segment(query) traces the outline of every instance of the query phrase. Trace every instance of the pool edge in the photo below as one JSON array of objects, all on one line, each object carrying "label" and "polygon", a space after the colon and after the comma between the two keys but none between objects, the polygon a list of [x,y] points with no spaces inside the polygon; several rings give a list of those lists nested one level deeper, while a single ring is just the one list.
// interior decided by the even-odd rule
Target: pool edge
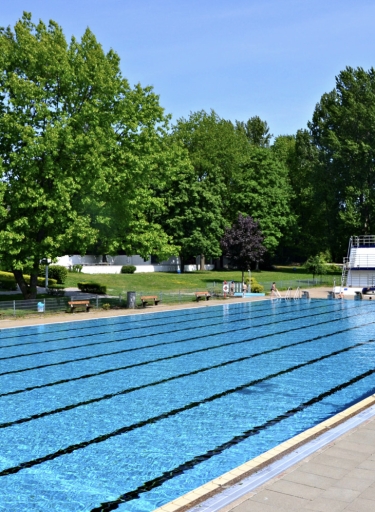
[{"label": "pool edge", "polygon": [[374,394],[332,417],[284,442],[268,451],[199,487],[154,510],[154,512],[184,512],[222,491],[229,486],[233,485],[246,478],[295,450],[299,447],[312,440],[360,413],[375,404],[375,394]]}]

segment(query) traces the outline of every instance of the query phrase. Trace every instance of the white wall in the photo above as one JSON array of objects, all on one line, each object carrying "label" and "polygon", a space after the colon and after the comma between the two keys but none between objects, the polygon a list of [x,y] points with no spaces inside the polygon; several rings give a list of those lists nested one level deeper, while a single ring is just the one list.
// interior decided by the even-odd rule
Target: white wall
[{"label": "white wall", "polygon": [[142,257],[138,255],[128,256],[125,255],[119,256],[106,255],[107,263],[102,263],[102,256],[87,255],[83,256],[77,255],[66,255],[61,257],[57,260],[56,264],[64,266],[68,268],[76,264],[83,264],[82,273],[89,274],[101,274],[105,273],[112,274],[116,274],[121,273],[121,267],[124,265],[133,265],[137,267],[135,273],[148,272],[177,272],[181,270],[180,261],[179,257],[172,257],[165,261],[157,264],[151,264],[151,259],[144,261]]}]

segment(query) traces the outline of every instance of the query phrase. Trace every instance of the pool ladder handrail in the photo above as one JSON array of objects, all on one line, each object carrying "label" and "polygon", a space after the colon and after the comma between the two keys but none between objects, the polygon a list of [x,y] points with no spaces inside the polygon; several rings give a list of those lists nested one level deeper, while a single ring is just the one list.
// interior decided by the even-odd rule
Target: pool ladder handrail
[{"label": "pool ladder handrail", "polygon": [[285,300],[289,300],[291,299],[291,295],[292,289],[291,287],[288,287],[286,294],[284,298]]},{"label": "pool ladder handrail", "polygon": [[294,296],[294,300],[301,299],[301,291],[299,286],[298,286],[295,292]]}]

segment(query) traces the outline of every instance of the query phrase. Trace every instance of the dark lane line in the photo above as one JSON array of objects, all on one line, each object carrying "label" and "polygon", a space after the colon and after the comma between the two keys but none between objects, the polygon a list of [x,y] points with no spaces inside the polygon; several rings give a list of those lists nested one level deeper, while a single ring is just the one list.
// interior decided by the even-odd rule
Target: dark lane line
[{"label": "dark lane line", "polygon": [[[81,361],[89,361],[87,360],[103,357],[110,357],[117,354],[121,354],[167,345],[171,345],[199,339],[203,339],[224,334],[229,334],[235,332],[243,331],[250,329],[284,323],[298,321],[302,319],[331,314],[333,312],[324,311],[323,312],[291,318],[286,318],[272,322],[268,322],[265,324],[260,324],[241,327],[237,329],[231,329],[231,331],[224,330],[204,335],[195,336],[179,340],[169,341],[147,345],[108,352],[100,354],[95,354],[91,356],[80,357],[37,366],[31,366],[27,367],[0,373],[0,377],[3,375],[8,375],[12,373],[18,373],[35,370],[42,368],[46,368],[50,366],[58,366]],[[182,332],[191,330],[196,331],[199,327],[192,327],[187,329],[176,329],[176,331],[171,331],[161,334],[169,334],[182,331]],[[331,321],[338,321],[347,318],[352,318],[356,316],[361,316],[363,312],[354,315],[350,315],[344,318],[339,318]],[[151,337],[151,334],[146,334],[143,336],[137,336],[130,339],[134,340]],[[238,323],[238,320],[229,320],[224,325],[226,326],[231,323]],[[33,354],[27,354],[24,356],[12,356],[8,358],[10,359],[21,357],[26,357]],[[209,325],[209,327],[214,327],[221,324],[221,321],[217,324]],[[205,330],[206,325],[199,328]],[[111,343],[121,343],[118,339],[117,341]],[[122,341],[128,341],[125,337]],[[69,350],[67,349],[55,349],[58,350]],[[322,322],[319,325],[326,323]],[[307,327],[302,325],[302,328]],[[83,344],[83,347],[88,346]],[[160,335],[160,333],[154,335]]]},{"label": "dark lane line", "polygon": [[[203,329],[208,327],[223,326],[223,322],[221,321],[211,324],[207,323],[203,326],[197,326],[185,327],[181,329],[177,329],[139,335],[123,338],[116,340],[109,340],[70,346],[66,347],[62,347],[23,354],[19,354],[8,356],[0,357],[0,361],[5,360],[13,359],[57,352],[101,345],[112,343],[120,343],[125,341],[127,342],[144,338],[149,338],[155,336],[159,336],[163,334],[169,334],[199,329]],[[332,311],[321,312],[314,315],[309,314],[309,315],[283,319],[267,323],[242,327],[239,329],[232,330],[232,332],[248,328],[261,327],[292,320],[297,320],[297,318],[305,318],[325,314],[331,314]],[[189,338],[185,340],[178,340],[170,342],[164,342],[126,349],[126,351],[136,351],[165,345],[178,343],[195,338]],[[232,315],[237,318],[225,321],[225,325],[233,323],[237,323],[249,319],[239,313],[238,315]],[[95,333],[88,335],[96,337],[100,335],[109,334],[108,332],[104,333]],[[269,316],[274,316],[274,314],[264,315],[255,318],[265,319]],[[111,331],[110,334],[123,331],[119,330],[120,331]],[[291,313],[290,311],[281,314]],[[355,309],[355,307],[351,307],[350,309]],[[222,320],[222,314],[219,319]],[[322,309],[320,308],[312,308],[315,309]],[[86,338],[87,336],[81,336]]]},{"label": "dark lane line", "polygon": [[163,473],[159,476],[146,482],[132,491],[128,491],[115,500],[103,503],[89,512],[109,512],[118,508],[120,504],[139,498],[142,493],[148,492],[179,475],[184,472],[192,469],[199,464],[207,460],[240,443],[250,437],[258,434],[263,431],[300,412],[330,396],[346,388],[375,373],[375,369],[372,369],[345,382],[305,402],[304,402],[282,414],[258,426],[252,428],[224,443],[183,463],[178,466]]},{"label": "dark lane line", "polygon": [[[103,370],[102,371],[67,379],[63,379],[53,382],[29,387],[0,394],[0,398],[6,396],[12,395],[52,386],[94,377],[119,371],[123,371],[132,368],[181,357],[224,347],[244,343],[251,341],[263,339],[282,334],[286,334],[306,328],[310,328],[313,326],[309,325],[307,326],[298,326],[294,328],[286,330],[246,339],[238,342],[230,342],[206,348],[160,358],[150,361],[146,361],[129,365]],[[319,323],[320,326],[325,324],[347,319],[357,316],[361,316],[361,312],[357,314],[334,320],[331,320]],[[353,329],[360,328],[373,324],[375,322],[370,322],[358,326],[354,326],[346,329],[340,332],[347,332]]]},{"label": "dark lane line", "polygon": [[[2,357],[0,360],[15,357],[25,357],[30,355],[34,355],[51,352],[59,350],[66,350],[70,348],[77,348],[126,340],[138,339],[141,336],[134,336],[129,338],[124,338],[121,340],[109,341],[105,341],[60,348],[12,356]],[[1,348],[15,348],[22,347],[26,345],[36,345],[42,343],[54,343],[66,340],[70,340],[72,337],[68,336],[69,337],[58,338],[51,340],[46,340],[38,342],[30,342],[22,344],[10,345],[5,345]],[[94,337],[102,335],[108,335],[108,329],[106,331],[82,334],[74,336],[73,339]],[[163,331],[146,334],[142,337],[153,336],[168,333],[198,328],[196,325],[188,328]],[[140,329],[145,330],[144,326],[125,329],[110,330],[110,334],[130,332]],[[223,313],[209,317],[209,320],[217,318],[222,321],[211,324],[212,326],[222,324]],[[247,312],[239,311],[237,312],[232,312],[237,316],[249,319]],[[266,318],[274,315],[273,312],[267,315],[260,315],[255,317],[251,317],[250,320],[254,320],[258,318]],[[320,305],[313,308],[305,308],[301,311],[309,311],[323,308],[325,305]],[[165,322],[160,324],[154,324],[148,327],[150,329],[161,326],[166,327]],[[191,324],[191,319],[172,323],[173,325],[178,324],[187,323]],[[289,308],[288,310],[280,313],[283,315],[292,312]],[[360,306],[354,306],[349,309],[353,309]],[[264,311],[270,311],[268,309]],[[331,313],[332,311],[326,312]]]},{"label": "dark lane line", "polygon": [[[165,314],[167,319],[174,319],[168,324],[181,323],[192,321],[190,317],[207,316],[207,310],[203,309],[198,311],[194,309],[187,309],[183,311],[192,311],[189,314],[185,313],[167,315],[167,311],[159,314]],[[23,338],[31,336],[49,335],[50,334],[66,332],[71,332],[72,328],[70,327],[66,329],[60,329],[42,332],[28,333],[24,333],[14,336],[7,336],[3,339],[8,339]],[[138,329],[145,329],[144,325],[132,325],[128,316],[125,316],[123,321],[118,321],[115,323],[111,323],[112,326],[117,326],[126,324],[129,328],[111,332],[117,332],[130,331]],[[57,338],[54,340],[45,340],[37,342],[27,342],[18,344],[4,345],[0,346],[0,349],[4,348],[15,347],[40,343],[49,343],[55,341],[59,341],[63,339],[69,339],[69,337],[64,337],[62,338]],[[96,323],[96,319],[91,319],[83,322],[92,322],[96,324],[82,327],[75,327],[74,331],[86,330],[101,327],[108,327],[108,322],[104,323]],[[149,318],[146,318],[147,315],[139,315],[136,323],[149,322]],[[161,323],[153,324],[155,326],[166,326],[165,317],[161,319]],[[242,306],[243,303],[239,304],[232,304],[233,309],[244,309],[236,306]],[[254,308],[256,312],[270,309],[267,307],[261,308]],[[222,317],[222,311],[217,315],[213,315],[213,317],[219,316]],[[176,322],[175,318],[183,317],[183,319]],[[1,340],[1,333],[9,329],[0,330],[0,342]],[[212,306],[215,308],[222,308],[222,305]],[[83,334],[76,337],[83,337],[88,334]],[[107,330],[102,332],[107,334]],[[283,309],[287,308],[283,305]]]},{"label": "dark lane line", "polygon": [[214,365],[197,369],[190,372],[177,375],[149,383],[129,388],[113,393],[104,395],[87,400],[72,404],[52,410],[36,414],[13,421],[0,424],[0,428],[7,428],[17,424],[20,424],[74,409],[79,407],[88,405],[111,399],[117,396],[123,395],[176,380],[181,378],[188,377],[212,370],[241,362],[265,355],[273,353],[293,347],[309,343],[347,332],[347,329],[329,334],[325,334],[309,339],[277,347],[253,354]]},{"label": "dark lane line", "polygon": [[88,441],[85,441],[71,445],[65,448],[49,454],[0,471],[0,477],[18,473],[21,470],[39,465],[47,461],[53,460],[61,456],[69,454],[94,444],[98,444],[107,440],[151,424],[171,417],[186,411],[214,401],[228,395],[246,388],[285,374],[290,373],[296,370],[349,351],[354,349],[374,342],[375,340],[373,339],[367,341],[358,343],[350,347],[345,348],[306,362],[288,368],[259,379],[252,380],[247,383],[225,391],[215,394],[200,401],[190,403],[182,407],[177,408],[154,417],[118,429],[112,432],[98,436]]}]

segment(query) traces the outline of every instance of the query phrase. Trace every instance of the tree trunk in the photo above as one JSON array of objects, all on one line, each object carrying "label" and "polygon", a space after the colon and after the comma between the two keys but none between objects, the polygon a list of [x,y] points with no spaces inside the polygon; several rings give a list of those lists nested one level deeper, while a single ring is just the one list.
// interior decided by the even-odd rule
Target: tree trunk
[{"label": "tree trunk", "polygon": [[13,270],[13,274],[18,285],[24,298],[27,299],[31,298],[30,295],[30,287],[26,282],[23,275],[23,271],[19,270]]},{"label": "tree trunk", "polygon": [[26,299],[37,299],[37,286],[38,272],[38,268],[33,269],[30,275],[30,284],[26,283],[22,270],[13,270],[13,274],[18,285],[25,300]]},{"label": "tree trunk", "polygon": [[202,254],[200,256],[200,270],[205,270],[205,256],[206,255]]}]

